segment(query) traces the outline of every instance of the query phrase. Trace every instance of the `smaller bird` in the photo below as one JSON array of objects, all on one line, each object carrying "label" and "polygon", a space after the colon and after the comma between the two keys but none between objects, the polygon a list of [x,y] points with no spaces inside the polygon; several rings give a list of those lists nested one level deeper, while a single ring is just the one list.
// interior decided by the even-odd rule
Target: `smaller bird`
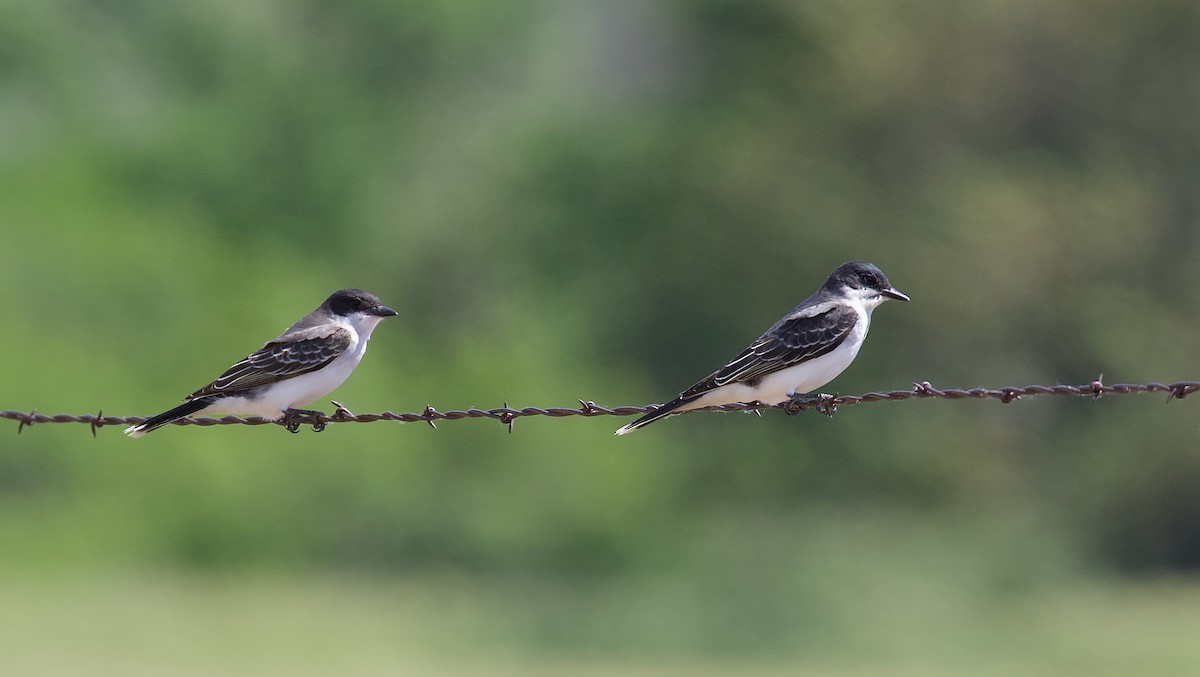
[{"label": "smaller bird", "polygon": [[382,304],[376,296],[360,289],[342,289],[332,294],[315,310],[301,319],[280,335],[232,366],[213,382],[186,397],[183,404],[128,428],[124,432],[131,437],[136,438],[179,419],[196,414],[249,414],[284,420],[290,430],[296,431],[296,417],[322,413],[294,408],[325,396],[341,385],[355,369],[365,352],[371,333],[383,318],[397,315],[396,311]]},{"label": "smaller bird", "polygon": [[872,311],[887,299],[910,301],[909,297],[894,288],[884,274],[873,264],[852,260],[837,267],[819,290],[799,304],[758,338],[755,342],[730,362],[681,393],[678,397],[616,431],[615,435],[623,435],[664,417],[698,408],[736,403],[758,403],[774,405],[789,401],[794,395],[809,393],[831,381],[851,364],[865,340]]}]

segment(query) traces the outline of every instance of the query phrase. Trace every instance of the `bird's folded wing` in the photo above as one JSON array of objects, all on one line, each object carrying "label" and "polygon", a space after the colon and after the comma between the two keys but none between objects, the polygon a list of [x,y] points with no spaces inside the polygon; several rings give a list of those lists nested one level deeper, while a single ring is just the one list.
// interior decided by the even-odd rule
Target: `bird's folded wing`
[{"label": "bird's folded wing", "polygon": [[324,367],[347,349],[352,339],[352,331],[342,327],[321,326],[294,332],[290,332],[266,344],[258,350],[232,366],[213,382],[192,394],[187,399],[216,395],[230,395],[244,392]]},{"label": "bird's folded wing", "polygon": [[731,383],[751,382],[770,374],[825,354],[837,348],[850,333],[858,319],[857,312],[843,304],[827,303],[787,316],[765,333],[752,345],[723,367],[681,394],[681,398],[692,397]]}]

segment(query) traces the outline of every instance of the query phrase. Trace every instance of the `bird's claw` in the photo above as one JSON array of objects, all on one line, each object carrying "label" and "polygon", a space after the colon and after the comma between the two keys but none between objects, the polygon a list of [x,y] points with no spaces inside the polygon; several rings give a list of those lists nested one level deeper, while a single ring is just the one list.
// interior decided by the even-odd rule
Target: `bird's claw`
[{"label": "bird's claw", "polygon": [[837,409],[836,399],[838,395],[822,393],[813,394],[805,393],[794,393],[789,396],[789,401],[785,403],[783,409],[789,415],[793,415],[806,408],[813,407],[820,413],[832,418]]},{"label": "bird's claw", "polygon": [[290,433],[298,433],[301,425],[307,423],[311,424],[314,432],[321,432],[326,428],[326,423],[321,419],[325,417],[324,412],[314,410],[286,409],[282,419],[283,425]]}]

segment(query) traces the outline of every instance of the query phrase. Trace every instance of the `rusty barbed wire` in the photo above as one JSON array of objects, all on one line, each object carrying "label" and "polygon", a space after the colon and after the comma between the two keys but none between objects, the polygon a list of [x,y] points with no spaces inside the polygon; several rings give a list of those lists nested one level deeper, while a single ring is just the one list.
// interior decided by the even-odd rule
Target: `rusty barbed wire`
[{"label": "rusty barbed wire", "polygon": [[[1006,404],[1025,397],[1050,395],[1099,398],[1106,395],[1121,395],[1143,393],[1167,393],[1167,400],[1180,399],[1200,390],[1200,381],[1182,381],[1168,384],[1158,383],[1104,385],[1101,376],[1086,385],[1030,385],[1022,387],[952,389],[937,389],[927,381],[914,383],[913,389],[866,393],[861,395],[799,395],[792,401],[775,405],[753,404],[734,404],[703,408],[680,413],[705,412],[760,412],[770,409],[783,409],[790,415],[810,408],[830,416],[840,407],[875,402],[921,399],[996,399]],[[311,425],[318,433],[329,423],[369,423],[378,421],[423,422],[435,428],[437,422],[476,418],[496,419],[511,431],[516,418],[535,416],[562,417],[628,416],[648,413],[661,405],[605,407],[588,400],[579,400],[580,408],[558,407],[543,408],[539,407],[510,408],[506,402],[501,408],[439,411],[429,404],[421,413],[400,413],[390,412],[355,415],[335,400],[336,412],[331,415],[305,415],[297,418],[300,424]],[[18,434],[26,427],[46,423],[88,423],[93,434],[101,427],[135,425],[146,421],[144,417],[105,416],[102,411],[94,415],[42,414],[9,410],[0,412],[0,418],[19,421]],[[204,427],[218,425],[285,425],[284,421],[260,417],[225,416],[220,418],[204,417],[178,419],[173,425],[194,425]]]}]

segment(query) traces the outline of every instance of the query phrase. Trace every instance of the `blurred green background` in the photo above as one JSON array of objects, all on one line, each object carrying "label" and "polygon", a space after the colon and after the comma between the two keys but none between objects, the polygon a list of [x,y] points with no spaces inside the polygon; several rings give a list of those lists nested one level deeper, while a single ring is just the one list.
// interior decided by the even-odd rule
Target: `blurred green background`
[{"label": "blurred green background", "polygon": [[[368,288],[401,313],[378,328],[363,367],[334,396],[358,413],[477,407],[660,403],[724,362],[849,258],[876,262],[915,302],[882,306],[859,360],[828,388],[843,393],[904,388],[921,379],[945,387],[1196,379],[1200,298],[1200,4],[1182,0],[777,2],[695,1],[444,2],[398,0],[154,2],[0,1],[0,409],[148,416],[171,406],[344,285]],[[45,425],[0,436],[0,672],[26,674],[1193,675],[1200,666],[1200,441],[1195,403],[1148,395],[1100,399],[1041,398],[1017,403],[922,401],[844,408],[835,418],[702,414],[670,419],[621,439],[610,433],[628,418],[521,419],[511,436],[495,422],[347,425],[291,436],[278,427],[168,428],[136,442],[111,429]]]}]

